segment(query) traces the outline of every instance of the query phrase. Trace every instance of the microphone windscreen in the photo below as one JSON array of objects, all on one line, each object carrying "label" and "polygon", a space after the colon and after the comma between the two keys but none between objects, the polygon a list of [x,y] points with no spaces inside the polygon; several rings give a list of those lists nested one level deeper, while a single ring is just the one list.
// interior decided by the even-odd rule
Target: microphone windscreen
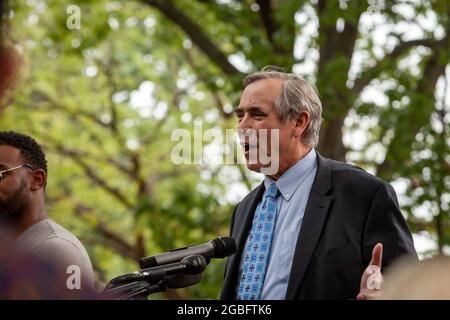
[{"label": "microphone windscreen", "polygon": [[213,240],[212,241],[215,248],[215,257],[218,258],[223,258],[233,254],[236,252],[236,243],[234,239],[230,237],[220,237]]},{"label": "microphone windscreen", "polygon": [[181,262],[185,264],[186,268],[184,272],[186,274],[196,274],[200,273],[206,269],[207,263],[206,259],[201,255],[192,255],[186,257],[181,260]]}]

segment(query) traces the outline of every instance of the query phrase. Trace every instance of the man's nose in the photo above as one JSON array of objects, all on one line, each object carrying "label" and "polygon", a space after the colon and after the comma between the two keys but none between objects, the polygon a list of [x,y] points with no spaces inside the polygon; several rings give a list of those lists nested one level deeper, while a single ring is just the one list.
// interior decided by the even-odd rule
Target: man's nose
[{"label": "man's nose", "polygon": [[240,120],[238,123],[237,128],[239,130],[243,130],[250,129],[251,127],[251,122],[249,116],[246,114],[244,114],[244,115]]}]

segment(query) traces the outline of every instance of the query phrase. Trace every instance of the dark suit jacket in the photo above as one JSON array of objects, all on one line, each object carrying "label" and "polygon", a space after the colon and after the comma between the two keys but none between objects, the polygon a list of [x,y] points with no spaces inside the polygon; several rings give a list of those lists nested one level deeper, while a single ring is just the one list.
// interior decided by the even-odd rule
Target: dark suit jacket
[{"label": "dark suit jacket", "polygon": [[[391,264],[393,260],[407,253],[417,259],[411,234],[399,208],[395,192],[392,186],[356,167],[324,158],[317,154],[317,173],[309,197],[298,239],[291,239],[297,242],[286,295],[286,299],[355,299],[359,291],[362,273],[370,261],[373,247],[380,241],[383,245],[383,268]],[[263,183],[244,198],[235,208],[231,224],[231,235],[237,242],[237,253],[228,258],[224,283],[221,294],[221,299],[234,299],[238,279],[240,261],[256,207],[265,191]]]}]

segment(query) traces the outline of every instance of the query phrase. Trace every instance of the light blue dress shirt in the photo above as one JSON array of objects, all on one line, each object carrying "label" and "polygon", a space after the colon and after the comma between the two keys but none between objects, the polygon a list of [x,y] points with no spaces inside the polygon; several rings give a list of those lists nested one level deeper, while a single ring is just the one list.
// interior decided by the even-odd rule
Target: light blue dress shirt
[{"label": "light blue dress shirt", "polygon": [[[296,246],[305,210],[311,189],[317,171],[316,153],[314,149],[310,149],[312,150],[303,158],[298,161],[290,168],[275,182],[281,194],[277,198],[277,218],[273,236],[270,255],[261,298],[263,300],[274,300],[285,299],[287,287]],[[274,180],[266,176],[264,182],[266,190]],[[241,259],[240,270],[241,275],[244,259]]]}]

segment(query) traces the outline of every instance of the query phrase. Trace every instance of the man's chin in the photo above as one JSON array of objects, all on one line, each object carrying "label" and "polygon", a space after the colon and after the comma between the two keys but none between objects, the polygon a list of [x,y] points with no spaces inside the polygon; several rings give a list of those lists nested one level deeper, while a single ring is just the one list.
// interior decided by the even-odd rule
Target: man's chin
[{"label": "man's chin", "polygon": [[262,167],[261,165],[257,163],[255,164],[256,163],[251,163],[251,164],[247,162],[247,164],[246,165],[249,170],[256,172],[261,172],[261,167]]},{"label": "man's chin", "polygon": [[266,175],[271,177],[277,175],[279,172],[279,168],[280,167],[271,165],[267,166],[264,166],[258,163],[249,164],[247,161],[247,168],[252,171]]}]

